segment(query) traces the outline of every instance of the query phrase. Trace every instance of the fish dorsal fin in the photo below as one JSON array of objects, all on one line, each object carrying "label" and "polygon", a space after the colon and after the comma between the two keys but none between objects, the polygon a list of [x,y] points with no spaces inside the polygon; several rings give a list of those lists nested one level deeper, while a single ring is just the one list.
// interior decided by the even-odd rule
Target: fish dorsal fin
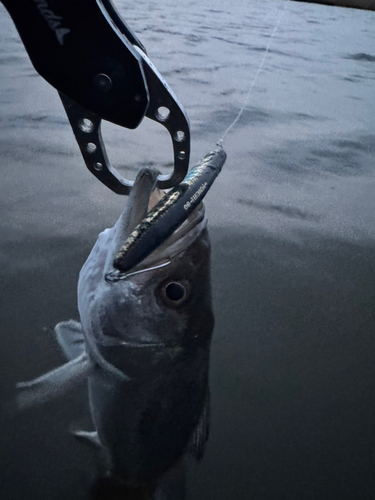
[{"label": "fish dorsal fin", "polygon": [[19,409],[24,409],[50,401],[67,393],[86,380],[94,366],[84,351],[81,356],[31,381],[18,383],[16,386],[16,404]]},{"label": "fish dorsal fin", "polygon": [[55,326],[54,331],[58,342],[62,350],[66,357],[69,361],[77,358],[82,355],[85,349],[83,329],[82,328],[81,323],[73,320],[61,322]]},{"label": "fish dorsal fin", "polygon": [[208,388],[202,413],[197,426],[195,430],[190,443],[189,450],[196,460],[198,461],[202,459],[204,455],[205,449],[205,445],[207,441],[209,436],[210,420],[210,393]]}]

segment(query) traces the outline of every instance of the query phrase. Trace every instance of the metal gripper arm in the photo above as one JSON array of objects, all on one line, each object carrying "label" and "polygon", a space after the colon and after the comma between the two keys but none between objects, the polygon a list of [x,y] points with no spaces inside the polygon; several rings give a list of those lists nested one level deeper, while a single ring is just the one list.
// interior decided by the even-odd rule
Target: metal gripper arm
[{"label": "metal gripper arm", "polygon": [[[102,119],[130,129],[136,128],[145,116],[158,122],[167,128],[171,136],[174,150],[174,173],[170,176],[160,176],[158,186],[164,188],[174,186],[183,179],[188,169],[190,149],[190,137],[188,120],[178,100],[147,57],[144,47],[118,14],[110,0],[1,0],[11,15],[35,69],[53,86],[59,91],[86,164],[90,171],[107,186],[119,194],[128,194],[132,183],[124,179],[110,166],[100,134],[100,123]],[[168,111],[163,114],[160,109]]]}]

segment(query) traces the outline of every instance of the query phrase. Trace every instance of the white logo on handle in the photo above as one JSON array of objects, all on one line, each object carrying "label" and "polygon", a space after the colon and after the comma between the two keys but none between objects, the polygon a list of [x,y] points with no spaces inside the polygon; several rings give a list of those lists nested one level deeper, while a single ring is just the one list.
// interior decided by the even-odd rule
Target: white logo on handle
[{"label": "white logo on handle", "polygon": [[49,26],[54,32],[60,45],[63,45],[64,41],[64,36],[68,34],[71,30],[63,27],[61,23],[62,17],[57,15],[50,9],[46,0],[34,0],[34,4],[35,3],[39,11]]}]

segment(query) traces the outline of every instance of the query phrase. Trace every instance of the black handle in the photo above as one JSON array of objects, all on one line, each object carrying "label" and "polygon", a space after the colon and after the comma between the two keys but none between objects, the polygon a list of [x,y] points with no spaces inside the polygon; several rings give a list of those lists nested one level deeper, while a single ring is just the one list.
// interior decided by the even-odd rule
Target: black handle
[{"label": "black handle", "polygon": [[34,66],[38,73],[54,87],[74,101],[104,119],[127,128],[136,128],[144,117],[149,103],[149,96],[143,70],[141,57],[133,44],[143,48],[136,37],[121,19],[109,0],[1,0],[11,16]]}]

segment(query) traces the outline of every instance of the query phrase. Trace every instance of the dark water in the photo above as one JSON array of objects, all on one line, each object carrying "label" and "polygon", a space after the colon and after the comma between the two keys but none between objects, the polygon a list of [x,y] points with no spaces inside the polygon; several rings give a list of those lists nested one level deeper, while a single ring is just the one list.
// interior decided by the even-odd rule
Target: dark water
[{"label": "dark water", "polygon": [[[289,2],[280,22],[263,69],[252,94],[250,105],[226,140],[228,163],[206,200],[213,246],[212,277],[216,317],[211,366],[212,417],[210,438],[203,462],[198,467],[188,463],[188,499],[299,499],[373,499],[375,494],[374,367],[375,186],[374,171],[375,135],[375,13]],[[55,91],[35,74],[8,16],[0,9],[1,277],[1,328],[0,345],[2,392],[7,402],[17,381],[28,380],[63,362],[50,330],[58,321],[77,317],[76,286],[78,273],[99,231],[112,225],[121,211],[125,200],[111,193],[86,171]],[[185,106],[190,117],[193,142],[192,160],[196,161],[211,148],[239,110],[261,62],[268,38],[285,4],[281,2],[246,0],[231,3],[209,0],[180,3],[167,1],[117,2],[125,18],[138,33],[149,54]],[[89,422],[84,390],[26,414],[3,412],[2,427],[0,499],[87,499],[97,472],[94,453],[69,437],[68,427]],[[134,133],[107,126],[104,131],[111,158],[130,177],[144,164],[166,165],[173,160],[169,140],[159,126],[145,123]]]}]

